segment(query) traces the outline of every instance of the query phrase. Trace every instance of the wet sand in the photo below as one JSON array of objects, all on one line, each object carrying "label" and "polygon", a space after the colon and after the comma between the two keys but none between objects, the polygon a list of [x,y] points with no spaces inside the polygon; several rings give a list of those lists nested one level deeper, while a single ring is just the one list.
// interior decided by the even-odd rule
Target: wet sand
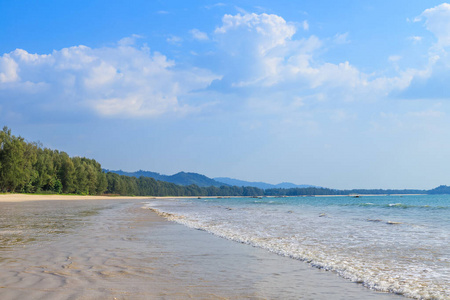
[{"label": "wet sand", "polygon": [[222,239],[205,232],[192,229],[167,221],[148,209],[143,208],[144,199],[110,199],[106,200],[4,202],[0,203],[0,299],[222,299],[402,299],[398,296],[371,291],[358,284],[347,281],[330,272],[316,269],[305,263],[270,253],[264,250]]},{"label": "wet sand", "polygon": [[72,195],[66,195],[52,194],[48,195],[28,194],[0,194],[0,202],[15,202],[38,201],[48,201],[52,200],[63,201],[72,200],[70,201],[77,200],[103,200],[126,199],[135,199],[133,200],[142,199],[163,199],[168,197],[134,197],[112,196],[94,196]]}]

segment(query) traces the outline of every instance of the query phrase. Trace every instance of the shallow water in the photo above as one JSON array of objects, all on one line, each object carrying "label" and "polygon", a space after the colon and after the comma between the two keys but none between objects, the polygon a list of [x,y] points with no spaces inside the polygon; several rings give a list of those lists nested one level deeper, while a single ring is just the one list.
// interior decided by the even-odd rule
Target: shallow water
[{"label": "shallow water", "polygon": [[268,198],[257,199],[249,198],[177,200],[152,202],[148,205],[165,214],[169,219],[188,226],[208,231],[222,237],[259,247],[286,256],[308,262],[316,267],[332,271],[343,277],[362,284],[371,289],[399,294],[418,299],[450,299],[450,197],[446,195],[432,196],[370,196],[356,198],[348,197],[314,197]]},{"label": "shallow water", "polygon": [[11,248],[15,246],[23,246],[36,241],[43,241],[51,239],[58,235],[70,234],[76,232],[77,228],[83,226],[86,221],[85,217],[90,216],[97,215],[101,209],[105,209],[109,207],[99,203],[87,205],[78,201],[69,203],[65,202],[56,203],[51,201],[45,201],[41,202],[17,203],[1,203],[0,218],[0,248]]},{"label": "shallow water", "polygon": [[[361,286],[342,279],[330,272],[313,268],[309,265],[257,248],[220,238],[203,231],[196,230],[165,220],[144,207],[142,201],[118,200],[96,201],[49,201],[14,203],[0,203],[1,233],[8,245],[0,249],[0,299],[225,299],[396,299],[394,295],[372,292]],[[21,240],[11,236],[11,231],[16,231]]]}]

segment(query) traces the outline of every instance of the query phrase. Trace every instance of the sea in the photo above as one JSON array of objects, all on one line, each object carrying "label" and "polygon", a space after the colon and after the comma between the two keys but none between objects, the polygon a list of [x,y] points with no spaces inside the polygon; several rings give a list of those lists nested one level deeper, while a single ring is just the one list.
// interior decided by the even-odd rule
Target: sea
[{"label": "sea", "polygon": [[315,267],[333,272],[344,278],[361,284],[370,289],[398,294],[417,299],[450,299],[450,195],[388,195],[384,196],[337,196],[238,198],[214,198],[155,200],[145,205],[172,221],[234,241],[265,249],[276,254],[292,258],[294,263],[308,263]]}]

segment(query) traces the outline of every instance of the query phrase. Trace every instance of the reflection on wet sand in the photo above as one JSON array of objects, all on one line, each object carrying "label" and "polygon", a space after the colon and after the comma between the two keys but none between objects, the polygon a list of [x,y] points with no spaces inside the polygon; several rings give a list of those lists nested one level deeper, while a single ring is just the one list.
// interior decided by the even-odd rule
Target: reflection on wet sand
[{"label": "reflection on wet sand", "polygon": [[127,200],[115,199],[104,201],[50,201],[11,203],[0,203],[0,299],[184,299],[188,298],[205,299],[296,299],[300,298],[319,299],[344,299],[391,299],[397,296],[372,292],[359,285],[344,280],[331,273],[314,269],[303,263],[255,248],[215,237],[205,232],[194,230],[167,221],[147,209],[143,209],[142,200]]}]

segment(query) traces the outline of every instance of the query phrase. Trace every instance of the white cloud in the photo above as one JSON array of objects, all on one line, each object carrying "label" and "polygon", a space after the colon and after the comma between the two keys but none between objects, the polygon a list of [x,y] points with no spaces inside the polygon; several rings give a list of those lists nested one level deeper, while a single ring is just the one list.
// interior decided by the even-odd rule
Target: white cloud
[{"label": "white cloud", "polygon": [[181,69],[177,68],[175,62],[156,52],[152,53],[147,47],[139,48],[130,45],[122,40],[117,47],[93,48],[82,46],[77,46],[54,51],[50,54],[41,55],[37,54],[31,54],[24,50],[18,49],[0,57],[0,90],[7,91],[9,95],[18,95],[24,92],[24,86],[37,97],[43,106],[49,104],[58,107],[72,106],[89,108],[101,115],[128,117],[140,116],[145,117],[153,117],[168,113],[184,113],[188,111],[192,111],[195,107],[179,99],[188,96],[192,93],[205,88],[214,80],[220,77],[206,70],[195,68],[189,68]]},{"label": "white cloud", "polygon": [[302,23],[302,28],[306,31],[310,30],[309,29],[309,24],[307,20],[304,20]]},{"label": "white cloud", "polygon": [[[284,99],[306,96],[319,99],[330,102],[351,101],[377,101],[391,97],[425,97],[425,92],[432,98],[448,97],[449,93],[447,88],[450,68],[450,57],[445,48],[450,45],[450,4],[445,3],[426,10],[413,21],[425,21],[425,27],[436,36],[439,41],[429,51],[429,63],[419,68],[402,68],[411,58],[392,54],[388,59],[394,65],[394,75],[387,76],[383,70],[371,74],[365,73],[347,61],[332,63],[323,60],[319,55],[327,50],[327,43],[348,43],[348,33],[337,34],[332,38],[321,39],[313,35],[307,35],[303,32],[303,38],[293,39],[297,29],[305,29],[303,25],[291,23],[276,15],[264,14],[247,14],[225,15],[220,26],[216,28],[214,37],[221,51],[221,58],[228,62],[224,80],[230,83],[231,88],[244,88],[253,93],[276,100],[280,95],[273,97],[274,93],[284,93]],[[416,43],[423,40],[419,35],[408,38]]]},{"label": "white cloud", "polygon": [[[376,101],[390,97],[421,98],[446,98],[450,95],[447,88],[450,71],[450,57],[445,48],[450,45],[450,4],[445,3],[426,10],[413,21],[424,21],[426,28],[437,37],[437,43],[429,49],[428,63],[418,68],[404,67],[411,59],[405,55],[392,55],[387,58],[395,67],[389,71],[380,70],[373,73],[365,73],[347,61],[336,63],[326,62],[320,57],[321,53],[328,51],[327,43],[348,43],[348,33],[337,34],[332,38],[322,39],[302,32],[303,36],[298,39],[293,38],[298,29],[305,29],[303,25],[291,23],[276,15],[251,13],[224,16],[221,25],[217,27],[214,33],[214,39],[217,43],[224,66],[224,80],[233,88],[247,89],[249,93],[253,93],[270,98],[276,92],[284,93],[285,99],[309,96],[320,95],[321,101]],[[421,36],[410,36],[409,39],[416,43],[423,41]],[[384,75],[393,71],[393,75]]]},{"label": "white cloud", "polygon": [[422,41],[423,37],[419,36],[412,36],[408,38],[410,40],[414,42],[412,43],[418,43]]},{"label": "white cloud", "polygon": [[171,36],[167,38],[166,41],[171,44],[176,45],[181,45],[181,44],[183,40],[181,37],[175,36]]},{"label": "white cloud", "polygon": [[202,41],[203,40],[207,40],[209,39],[208,35],[204,32],[199,31],[201,30],[195,29],[193,29],[189,31],[192,36],[194,39]]},{"label": "white cloud", "polygon": [[18,65],[14,60],[9,54],[4,54],[0,59],[0,83],[4,83],[17,81],[19,79],[18,72]]},{"label": "white cloud", "polygon": [[[425,28],[433,34],[437,40],[428,50],[428,61],[422,70],[405,70],[410,73],[411,83],[402,95],[407,98],[420,99],[442,99],[450,97],[450,93],[447,88],[450,77],[450,57],[448,50],[450,43],[450,4],[444,3],[437,6],[424,10],[425,11],[413,20],[416,22],[424,22]],[[413,36],[409,38],[414,43],[422,42],[422,37],[418,36]]]},{"label": "white cloud", "polygon": [[223,7],[227,6],[226,4],[222,3],[215,3],[217,4],[207,5],[204,7],[207,9],[212,9],[218,7]]},{"label": "white cloud", "polygon": [[234,6],[235,10],[242,14],[248,14],[248,12],[244,9],[238,6]]},{"label": "white cloud", "polygon": [[[319,61],[315,59],[317,55],[322,49],[324,41],[313,35],[297,40],[292,39],[297,29],[292,23],[287,22],[280,16],[264,14],[238,14],[234,16],[226,15],[222,18],[223,24],[215,30],[215,35],[220,47],[228,58],[236,63],[230,66],[233,70],[228,72],[233,87],[262,89],[261,88],[281,89],[285,91],[286,95],[291,94],[298,96],[314,93],[318,95],[325,95],[325,98],[338,100],[351,101],[358,99],[373,99],[379,96],[386,96],[391,90],[404,88],[411,80],[410,74],[401,74],[397,77],[389,78],[364,73],[346,61],[337,64]],[[333,42],[347,43],[348,33],[336,35]]]},{"label": "white cloud", "polygon": [[402,58],[402,56],[398,55],[392,55],[388,57],[388,60],[392,62],[397,62],[401,60]]},{"label": "white cloud", "polygon": [[347,33],[341,34],[336,34],[334,37],[334,42],[337,44],[345,44],[349,43],[348,36],[348,31]]},{"label": "white cloud", "polygon": [[259,15],[254,13],[250,14],[238,14],[234,16],[230,15],[225,15],[222,20],[223,23],[221,27],[216,28],[215,33],[224,37],[228,37],[225,42],[231,42],[230,37],[236,41],[228,46],[246,43],[246,39],[249,39],[254,42],[253,45],[257,47],[250,50],[257,50],[258,54],[263,55],[267,53],[270,50],[277,46],[283,45],[292,37],[296,30],[294,25],[288,23],[281,17],[274,15],[269,15],[264,13]]},{"label": "white cloud", "polygon": [[426,19],[425,24],[426,28],[436,36],[438,40],[438,45],[442,47],[450,46],[450,3],[444,3],[439,5],[432,8],[426,9],[417,19],[417,21],[421,21],[423,17]]},{"label": "white cloud", "polygon": [[[215,54],[222,65],[216,70],[225,76],[218,86],[214,100],[228,99],[219,89],[232,88],[239,96],[242,89],[253,97],[254,107],[257,101],[277,105],[280,98],[287,102],[284,107],[294,110],[304,110],[309,108],[304,101],[320,103],[339,103],[349,101],[374,101],[387,98],[394,91],[401,91],[433,78],[433,74],[449,74],[450,60],[445,52],[430,51],[429,64],[422,69],[401,69],[397,66],[409,59],[394,55],[388,58],[396,67],[397,76],[387,77],[382,73],[366,74],[349,62],[332,63],[323,60],[319,55],[327,50],[327,44],[348,43],[348,33],[337,34],[333,37],[322,39],[306,33],[305,23],[290,23],[278,15],[247,13],[223,16],[222,22],[210,37],[196,28],[189,31],[195,39],[204,40],[211,38],[216,44]],[[134,35],[119,41],[117,46],[94,49],[84,46],[66,48],[42,55],[29,53],[21,48],[0,57],[0,91],[35,93],[42,99],[53,99],[56,106],[68,103],[88,108],[102,115],[113,116],[117,115],[151,117],[169,113],[184,114],[204,105],[210,100],[201,100],[194,106],[190,100],[197,91],[207,88],[214,80],[223,78],[210,71],[188,67],[182,68],[162,54],[151,52],[147,47],[139,48],[135,45],[140,36]],[[437,36],[439,45],[444,46],[450,33],[440,29],[450,24],[445,15],[450,9],[450,5],[442,5],[425,10],[420,16],[427,28]],[[172,43],[179,44],[183,40],[175,35],[166,39]],[[296,32],[299,28],[303,37],[297,38]],[[413,36],[411,40],[420,41],[420,37]],[[267,111],[277,113],[272,108]]]},{"label": "white cloud", "polygon": [[136,43],[137,39],[139,39],[143,38],[143,36],[135,34],[133,34],[129,37],[125,37],[120,40],[119,40],[118,44],[122,46],[127,46],[134,45]]}]

